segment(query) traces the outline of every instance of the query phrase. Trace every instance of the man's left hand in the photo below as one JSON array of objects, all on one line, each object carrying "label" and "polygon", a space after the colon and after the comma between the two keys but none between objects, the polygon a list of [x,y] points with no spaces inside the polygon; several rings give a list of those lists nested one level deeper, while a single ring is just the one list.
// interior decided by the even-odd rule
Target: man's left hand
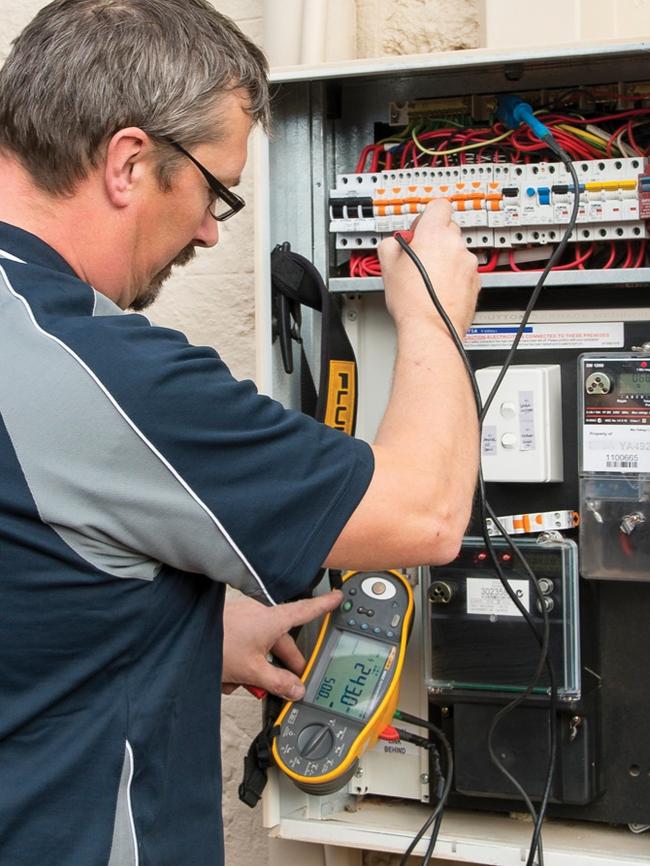
[{"label": "man's left hand", "polygon": [[[294,627],[305,624],[335,609],[342,602],[342,592],[334,591],[317,597],[270,607],[248,598],[226,602],[224,610],[224,632],[222,690],[228,695],[240,685],[256,686],[287,700],[298,700],[304,695],[304,687],[299,678],[305,667],[305,659],[288,632]],[[269,662],[267,656],[270,651],[286,665],[287,669],[276,667]]]}]

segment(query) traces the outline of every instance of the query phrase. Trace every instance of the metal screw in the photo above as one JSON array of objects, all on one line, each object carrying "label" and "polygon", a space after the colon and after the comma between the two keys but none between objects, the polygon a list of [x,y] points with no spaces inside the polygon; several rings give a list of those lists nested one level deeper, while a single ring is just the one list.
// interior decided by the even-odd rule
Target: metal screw
[{"label": "metal screw", "polygon": [[355,777],[360,778],[364,775],[364,770],[362,766],[358,767],[355,773]]},{"label": "metal screw", "polygon": [[634,512],[623,516],[620,525],[620,530],[630,536],[636,527],[645,523],[646,518],[642,512]]},{"label": "metal screw", "polygon": [[425,785],[429,784],[429,775],[425,773],[424,773],[420,775],[420,780],[421,784]]},{"label": "metal screw", "polygon": [[449,715],[449,708],[447,707],[442,707],[441,710],[441,716],[444,717],[448,717]]},{"label": "metal screw", "polygon": [[357,315],[356,311],[352,310],[347,313],[347,319],[350,321],[356,321],[357,317]]}]

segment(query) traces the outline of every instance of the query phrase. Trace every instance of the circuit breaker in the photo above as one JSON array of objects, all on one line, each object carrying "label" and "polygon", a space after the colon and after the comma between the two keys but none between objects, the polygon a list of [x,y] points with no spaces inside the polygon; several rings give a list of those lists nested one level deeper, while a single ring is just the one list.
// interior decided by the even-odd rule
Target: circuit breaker
[{"label": "circuit breaker", "polygon": [[[473,863],[518,864],[529,843],[530,827],[508,817],[527,808],[520,794],[493,762],[491,748],[538,805],[549,760],[549,730],[557,732],[556,764],[543,839],[546,866],[561,866],[571,859],[583,866],[632,866],[650,858],[650,748],[647,737],[650,580],[647,546],[649,492],[643,415],[628,416],[631,434],[622,437],[621,410],[646,413],[650,335],[650,165],[650,89],[646,43],[612,43],[507,53],[486,51],[352,64],[348,67],[290,71],[276,78],[274,138],[261,148],[261,162],[268,175],[258,233],[261,262],[275,245],[286,243],[315,263],[337,304],[358,363],[358,436],[372,442],[388,399],[397,340],[386,309],[377,246],[386,235],[409,228],[431,199],[446,198],[466,244],[478,257],[482,288],[475,322],[463,341],[484,400],[494,384],[534,290],[562,238],[576,201],[577,225],[546,279],[512,364],[483,420],[481,463],[491,510],[536,574],[537,589],[494,523],[475,512],[459,557],[448,566],[421,565],[407,572],[416,590],[416,611],[402,686],[401,707],[441,728],[450,740],[458,762],[448,802],[453,810],[443,821],[435,856]],[[380,742],[362,757],[346,789],[326,798],[311,797],[274,775],[265,803],[265,823],[280,837],[402,853],[436,801],[439,766],[411,744]],[[300,376],[285,373],[271,311],[270,282],[266,263],[259,284],[261,388],[294,408],[300,407]],[[562,164],[523,130],[509,130],[496,116],[501,94],[514,94],[530,102],[571,153],[579,183],[575,184]],[[527,688],[540,651],[520,610],[515,614],[487,551],[491,536],[504,578],[540,631],[547,613],[553,686],[547,671],[487,741],[496,717]],[[296,367],[302,349],[317,381],[321,354],[320,315],[305,309],[293,347]],[[586,422],[629,444],[607,453],[596,430],[588,431],[591,464],[583,461]],[[603,357],[604,368],[585,367],[591,357]],[[632,471],[629,442],[640,443]],[[623,370],[610,357],[633,359]],[[605,373],[616,387],[604,395]]]}]

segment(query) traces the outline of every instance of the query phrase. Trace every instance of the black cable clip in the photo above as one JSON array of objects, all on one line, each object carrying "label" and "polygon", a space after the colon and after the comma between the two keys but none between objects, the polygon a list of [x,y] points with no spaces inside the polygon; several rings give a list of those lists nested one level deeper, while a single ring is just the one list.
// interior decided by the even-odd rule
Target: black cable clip
[{"label": "black cable clip", "polygon": [[272,755],[272,745],[273,741],[280,731],[280,727],[272,725],[274,717],[270,717],[262,730],[252,742],[248,752],[244,759],[244,774],[238,790],[239,799],[251,808],[255,807],[260,799],[267,782],[267,770],[274,763]]},{"label": "black cable clip", "polygon": [[[286,292],[280,291],[273,280],[272,285],[272,339],[274,343],[279,338],[282,361],[284,369],[287,374],[292,374],[294,369],[292,341],[302,344],[301,330],[302,318],[300,301],[296,298],[292,298]],[[291,248],[289,242],[277,246],[275,250],[280,250],[284,253],[290,252]]]}]

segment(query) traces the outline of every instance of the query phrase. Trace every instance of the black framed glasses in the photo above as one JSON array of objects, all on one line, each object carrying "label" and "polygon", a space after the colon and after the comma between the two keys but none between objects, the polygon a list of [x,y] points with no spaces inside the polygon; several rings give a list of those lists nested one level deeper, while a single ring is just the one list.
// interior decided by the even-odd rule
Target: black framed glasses
[{"label": "black framed glasses", "polygon": [[165,136],[164,140],[175,148],[190,160],[202,174],[215,196],[215,201],[208,209],[209,213],[215,220],[222,222],[228,219],[245,207],[245,200],[229,189],[213,175],[190,153],[173,139]]}]

